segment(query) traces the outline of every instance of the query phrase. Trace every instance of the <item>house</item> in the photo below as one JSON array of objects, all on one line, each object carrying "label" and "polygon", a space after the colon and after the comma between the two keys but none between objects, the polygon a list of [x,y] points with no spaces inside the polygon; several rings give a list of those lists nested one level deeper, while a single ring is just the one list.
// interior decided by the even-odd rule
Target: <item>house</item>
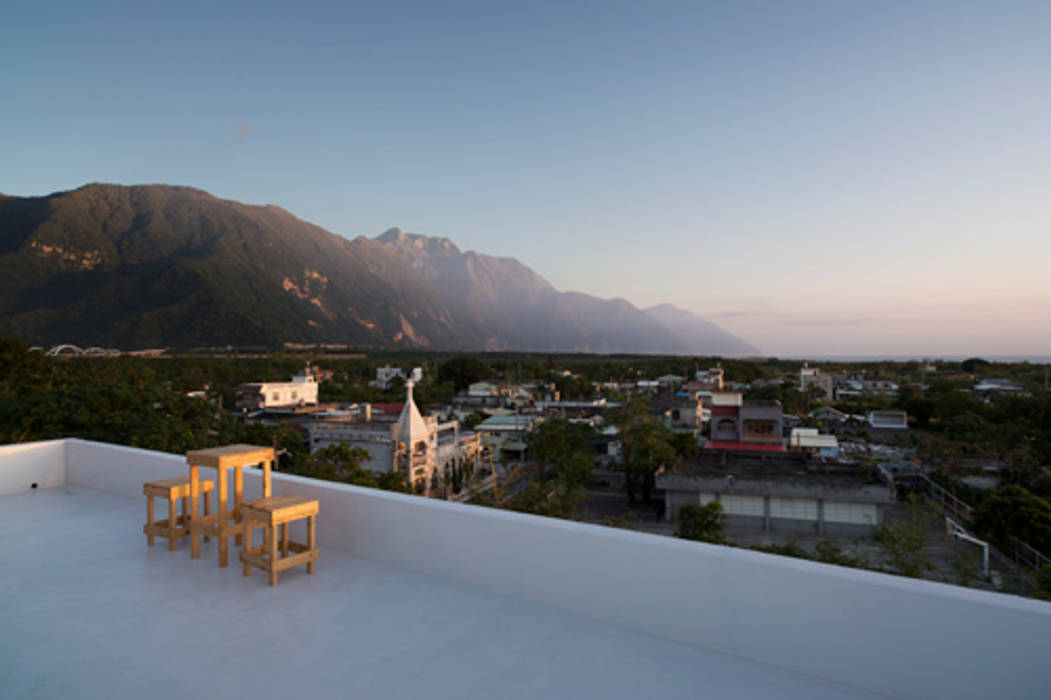
[{"label": "house", "polygon": [[836,401],[860,397],[865,393],[864,381],[860,379],[848,378],[836,380],[834,392]]},{"label": "house", "polygon": [[878,429],[903,430],[908,429],[907,415],[905,411],[895,410],[874,410],[869,413],[866,420],[870,427]]},{"label": "house", "polygon": [[318,402],[318,383],[313,369],[308,366],[288,382],[265,382],[244,384],[237,388],[237,408],[244,412],[249,412],[274,408],[285,408],[301,406],[316,406]]},{"label": "house", "polygon": [[771,399],[744,399],[742,394],[735,392],[719,392],[712,395],[711,417],[709,424],[709,439],[704,448],[718,450],[743,450],[784,451],[782,417],[782,407],[779,401]]},{"label": "house", "polygon": [[690,395],[676,394],[662,394],[651,399],[648,405],[650,412],[659,418],[667,428],[677,432],[687,432],[699,438],[702,433],[704,412],[702,394],[698,392]]},{"label": "house", "polygon": [[823,372],[817,368],[811,368],[806,364],[800,369],[799,382],[799,392],[806,394],[810,387],[815,387],[818,392],[817,398],[827,399],[831,400],[834,394],[833,377]]},{"label": "house", "polygon": [[660,389],[665,391],[670,390],[681,385],[685,382],[685,377],[671,374],[660,375],[656,380]]},{"label": "house", "polygon": [[842,425],[846,423],[851,419],[851,415],[836,409],[830,406],[822,406],[808,413],[808,417],[821,423],[837,425]]},{"label": "house", "polygon": [[699,370],[695,372],[695,381],[700,385],[698,388],[703,390],[716,392],[724,390],[724,372],[720,365],[706,370]]},{"label": "house", "polygon": [[1008,379],[1004,378],[986,378],[979,381],[973,388],[974,392],[983,393],[1020,394],[1025,392],[1024,388]]},{"label": "house", "polygon": [[798,427],[792,429],[789,441],[789,450],[804,452],[814,457],[829,458],[837,458],[840,453],[838,439],[835,435],[822,434],[815,428],[808,428]]},{"label": "house", "polygon": [[492,454],[519,458],[523,458],[526,450],[527,436],[543,418],[533,415],[506,414],[491,416],[473,428],[481,437],[481,444]]},{"label": "house", "polygon": [[422,367],[405,368],[385,366],[376,369],[376,380],[369,383],[369,386],[380,388],[385,391],[389,389],[392,381],[396,378],[399,378],[406,382],[411,381],[418,383],[422,381],[423,375]]},{"label": "house", "polygon": [[897,383],[886,379],[878,378],[866,378],[862,380],[863,392],[869,394],[878,394],[888,396],[893,398],[897,396],[899,391],[899,387]]}]

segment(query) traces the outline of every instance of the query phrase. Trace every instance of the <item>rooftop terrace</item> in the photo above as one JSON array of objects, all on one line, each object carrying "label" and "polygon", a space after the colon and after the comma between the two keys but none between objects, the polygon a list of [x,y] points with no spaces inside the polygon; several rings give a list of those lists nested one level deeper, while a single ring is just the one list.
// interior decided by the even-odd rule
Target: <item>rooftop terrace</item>
[{"label": "rooftop terrace", "polygon": [[[183,457],[75,440],[0,447],[0,592],[0,686],[5,697],[194,696],[223,693],[259,697],[713,697],[1046,697],[1051,676],[1047,665],[1051,604],[667,538],[455,504],[275,474],[274,494],[291,492],[320,499],[318,574],[290,570],[273,589],[259,573],[245,580],[238,566],[218,569],[213,542],[191,561],[185,541],[175,553],[144,544],[142,482],[186,472]],[[248,497],[258,493],[258,473],[245,474]]]}]

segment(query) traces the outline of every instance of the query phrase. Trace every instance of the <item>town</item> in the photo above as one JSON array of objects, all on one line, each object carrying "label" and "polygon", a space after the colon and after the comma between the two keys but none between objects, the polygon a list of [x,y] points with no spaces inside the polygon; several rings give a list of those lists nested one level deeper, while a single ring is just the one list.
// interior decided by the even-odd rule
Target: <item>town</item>
[{"label": "town", "polygon": [[[1051,486],[1045,455],[1047,410],[1046,365],[993,364],[982,360],[855,364],[707,358],[499,355],[388,357],[348,356],[345,348],[299,347],[274,354],[217,353],[138,356],[66,346],[10,349],[35,367],[98,368],[120,375],[150,373],[186,400],[220,415],[227,428],[279,448],[279,470],[423,496],[751,548],[791,556],[1028,595],[1045,595],[1051,537],[1043,512]],[[49,437],[24,401],[21,413],[4,417],[3,432],[28,438]],[[55,432],[143,445],[140,439],[64,427]],[[1001,434],[1016,411],[1027,411],[1031,435]],[[1027,521],[1005,521],[1001,513],[1015,508],[1038,514]],[[150,444],[178,451],[184,445]],[[218,430],[204,438],[218,443]]]}]

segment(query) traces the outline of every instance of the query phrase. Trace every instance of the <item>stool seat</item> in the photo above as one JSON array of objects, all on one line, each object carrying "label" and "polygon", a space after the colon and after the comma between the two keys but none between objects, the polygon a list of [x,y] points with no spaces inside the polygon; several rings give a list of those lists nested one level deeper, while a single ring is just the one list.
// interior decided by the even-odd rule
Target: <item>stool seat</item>
[{"label": "stool seat", "polygon": [[[250,576],[252,565],[269,573],[270,586],[277,586],[279,572],[292,567],[305,564],[309,575],[315,573],[315,563],[319,557],[316,545],[316,517],[319,511],[319,501],[295,496],[276,496],[242,503],[243,548],[241,554],[244,576]],[[306,544],[290,541],[289,527],[293,521],[307,519],[307,540]],[[252,533],[257,526],[264,530],[264,543],[258,547],[252,545]],[[280,529],[280,557],[278,546],[278,529]]]},{"label": "stool seat", "polygon": [[[152,494],[157,497],[174,498],[181,498],[190,496],[190,478],[186,476],[167,479],[144,483],[143,488],[144,494],[148,495]],[[210,480],[200,480],[200,489],[202,493],[211,491],[214,487],[214,482]]]},{"label": "stool seat", "polygon": [[[147,535],[148,546],[154,546],[155,537],[166,537],[169,541],[169,550],[174,551],[179,538],[189,536],[189,521],[187,504],[190,496],[190,478],[186,476],[143,483],[143,492],[147,499],[147,521],[143,527],[143,533]],[[154,498],[166,498],[169,503],[167,520],[155,521]],[[214,488],[214,482],[205,479],[200,485],[200,491],[204,498],[204,513],[210,512],[206,494]],[[181,502],[181,516],[176,516],[176,501]]]}]

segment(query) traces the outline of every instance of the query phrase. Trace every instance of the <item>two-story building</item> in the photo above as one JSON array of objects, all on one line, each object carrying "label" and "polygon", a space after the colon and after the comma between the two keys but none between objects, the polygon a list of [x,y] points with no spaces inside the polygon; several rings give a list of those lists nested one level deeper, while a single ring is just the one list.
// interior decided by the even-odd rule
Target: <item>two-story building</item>
[{"label": "two-story building", "polygon": [[315,371],[308,366],[301,372],[293,377],[290,382],[265,382],[242,384],[237,391],[237,408],[245,412],[262,410],[272,408],[284,408],[300,406],[315,406],[318,402],[318,385]]}]

